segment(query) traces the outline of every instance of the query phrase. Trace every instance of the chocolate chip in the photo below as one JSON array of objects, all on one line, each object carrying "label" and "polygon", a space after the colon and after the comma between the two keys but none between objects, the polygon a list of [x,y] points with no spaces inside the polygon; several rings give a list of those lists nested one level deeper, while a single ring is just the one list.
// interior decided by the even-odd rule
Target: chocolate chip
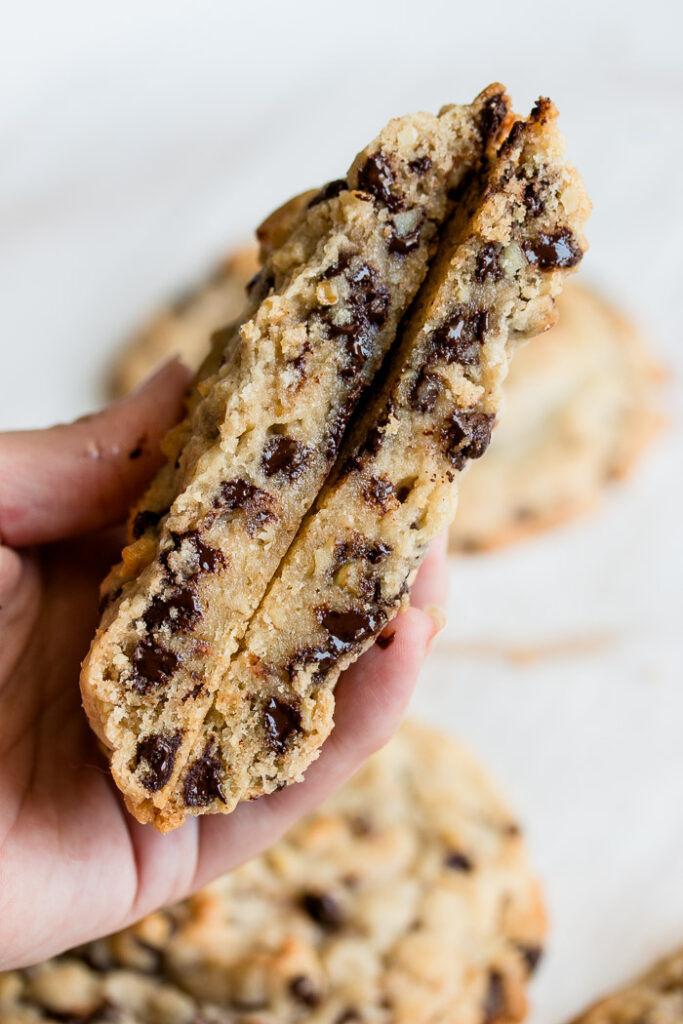
[{"label": "chocolate chip", "polygon": [[518,146],[526,130],[524,121],[516,120],[513,124],[507,136],[502,143],[498,150],[498,156],[501,157],[509,154]]},{"label": "chocolate chip", "polygon": [[160,554],[160,562],[168,570],[168,560],[171,553],[180,551],[184,546],[192,561],[188,575],[195,575],[215,572],[225,565],[226,560],[222,552],[204,544],[196,528],[180,534],[175,532],[170,532],[171,544]]},{"label": "chocolate chip", "polygon": [[334,564],[335,570],[343,565],[356,560],[364,560],[369,562],[373,565],[385,558],[392,550],[390,546],[378,541],[373,543],[359,533],[354,533],[349,539],[335,543]]},{"label": "chocolate chip", "polygon": [[295,673],[309,665],[314,664],[318,666],[312,678],[317,680],[323,677],[326,672],[332,665],[334,660],[326,646],[306,645],[295,650],[284,667],[284,671],[292,678]]},{"label": "chocolate chip", "polygon": [[183,696],[182,701],[184,703],[190,699],[195,699],[203,691],[204,683],[200,681],[187,693]]},{"label": "chocolate chip", "polygon": [[144,694],[153,688],[167,684],[180,662],[178,655],[162,647],[150,637],[138,643],[134,650],[132,658],[133,671],[130,680],[131,684],[136,691]]},{"label": "chocolate chip", "polygon": [[489,971],[487,991],[486,992],[482,1009],[484,1014],[483,1024],[497,1024],[500,1020],[505,1018],[506,1012],[506,1000],[504,982],[502,975],[498,970],[494,969]]},{"label": "chocolate chip", "polygon": [[330,895],[326,893],[310,893],[303,893],[301,900],[302,907],[312,919],[327,931],[338,931],[343,923],[344,917],[339,903]]},{"label": "chocolate chip", "polygon": [[490,442],[494,416],[479,412],[468,412],[456,411],[442,429],[441,434],[441,440],[447,456],[456,469],[461,470],[467,461],[481,457],[485,452]]},{"label": "chocolate chip", "polygon": [[[374,338],[387,319],[390,305],[390,294],[379,278],[377,271],[366,263],[352,260],[348,255],[343,255],[337,263],[325,272],[325,278],[342,275],[348,283],[349,293],[345,303],[327,307],[321,316],[328,326],[330,336],[344,338],[346,360],[340,371],[342,377],[351,378],[357,375],[372,352]],[[340,316],[342,311],[345,315],[342,321]]]},{"label": "chocolate chip", "polygon": [[341,440],[352,411],[351,406],[354,403],[347,401],[345,405],[334,417],[329,424],[327,436],[324,443],[324,449],[325,458],[329,461],[333,461],[338,451]]},{"label": "chocolate chip", "polygon": [[450,869],[468,873],[473,870],[473,864],[470,858],[460,851],[455,850],[448,853],[444,860],[445,865]]},{"label": "chocolate chip", "polygon": [[418,248],[421,236],[421,227],[416,228],[412,232],[405,234],[398,234],[393,225],[388,246],[389,252],[396,255],[403,256]]},{"label": "chocolate chip", "polygon": [[357,179],[359,189],[366,192],[395,212],[401,208],[405,197],[392,192],[392,187],[395,183],[395,176],[386,156],[379,150],[370,156],[358,172]]},{"label": "chocolate chip", "polygon": [[310,978],[304,975],[300,975],[293,978],[289,984],[289,990],[291,994],[297,1001],[306,1006],[313,1007],[319,1003],[320,999],[320,994],[313,982]]},{"label": "chocolate chip", "polygon": [[272,750],[277,753],[283,753],[286,749],[290,737],[301,729],[301,716],[297,708],[288,703],[271,696],[264,709],[264,725],[267,741]]},{"label": "chocolate chip", "polygon": [[163,513],[150,510],[142,510],[135,515],[132,526],[132,535],[134,539],[139,539],[145,533],[147,529],[157,525],[163,514]]},{"label": "chocolate chip", "polygon": [[409,168],[414,172],[421,175],[427,172],[432,166],[432,159],[427,155],[416,158],[409,162]]},{"label": "chocolate chip", "polygon": [[387,634],[382,634],[376,638],[376,644],[380,649],[385,650],[389,648],[393,643],[395,639],[395,630]]},{"label": "chocolate chip", "polygon": [[387,512],[390,506],[395,506],[397,500],[395,494],[392,482],[386,478],[371,476],[364,485],[362,489],[363,498],[370,504],[381,510],[383,514]]},{"label": "chocolate chip", "polygon": [[129,452],[128,456],[129,460],[135,460],[139,458],[143,453],[143,446],[138,444]]},{"label": "chocolate chip", "polygon": [[282,435],[276,435],[268,440],[264,446],[261,461],[261,466],[264,472],[268,477],[277,476],[288,481],[294,481],[305,471],[310,455],[310,450],[308,446],[290,437]]},{"label": "chocolate chip", "polygon": [[185,804],[192,807],[205,806],[217,799],[226,804],[222,783],[224,766],[211,744],[209,743],[200,757],[190,767],[186,774],[184,784],[184,796]]},{"label": "chocolate chip", "polygon": [[529,264],[543,270],[576,266],[581,261],[583,254],[571,232],[564,228],[551,235],[542,232],[533,240],[525,240],[520,244]]},{"label": "chocolate chip", "polygon": [[533,973],[537,967],[542,957],[543,951],[541,947],[537,945],[530,945],[525,943],[517,942],[516,946],[523,958],[527,966],[530,973]]},{"label": "chocolate chip", "polygon": [[330,182],[323,186],[316,195],[312,198],[308,204],[309,209],[327,200],[334,198],[344,191],[348,190],[348,185],[346,179],[338,179]]},{"label": "chocolate chip", "polygon": [[323,604],[315,609],[318,622],[328,632],[330,639],[330,649],[337,657],[344,654],[358,646],[381,629],[387,618],[383,611],[370,609],[363,611],[357,609],[341,610],[334,610]]},{"label": "chocolate chip", "polygon": [[481,344],[484,340],[489,327],[489,316],[486,310],[466,308],[460,308],[446,321],[435,330],[432,336],[432,346],[435,357],[443,359],[450,364],[456,362],[466,365],[476,365],[479,361]]},{"label": "chocolate chip", "polygon": [[416,377],[408,397],[409,404],[415,411],[425,414],[434,410],[438,397],[442,390],[443,384],[441,377],[437,374],[433,373],[422,367]]},{"label": "chocolate chip", "polygon": [[248,534],[253,537],[266,523],[276,521],[277,516],[273,509],[274,499],[271,494],[241,478],[237,478],[221,483],[220,496],[216,503],[216,507],[223,511],[230,511],[243,510],[245,517],[245,524]]},{"label": "chocolate chip", "polygon": [[475,272],[475,278],[477,282],[482,283],[488,278],[494,280],[498,280],[503,276],[503,272],[500,262],[500,255],[502,251],[502,245],[497,242],[489,242],[483,246],[477,257]]},{"label": "chocolate chip", "polygon": [[480,125],[482,136],[486,142],[497,135],[507,115],[508,109],[504,94],[497,94],[488,100],[483,109],[480,120]]},{"label": "chocolate chip", "polygon": [[159,734],[150,734],[138,742],[136,750],[136,765],[139,765],[141,761],[145,761],[149,767],[149,771],[142,776],[140,780],[142,785],[151,792],[157,792],[167,783],[172,773],[177,750],[182,738],[182,730],[171,736],[166,736]]},{"label": "chocolate chip", "polygon": [[201,618],[202,608],[198,599],[191,589],[186,587],[177,589],[164,599],[158,596],[153,597],[149,607],[142,617],[149,630],[167,625],[171,631],[190,629]]},{"label": "chocolate chip", "polygon": [[[248,284],[246,290],[250,298],[254,302],[259,302],[266,298],[275,284],[275,279],[264,267],[254,275]],[[233,337],[234,331],[233,325],[231,324],[212,335],[212,341],[221,333],[225,333],[227,341]]]},{"label": "chocolate chip", "polygon": [[536,217],[543,213],[545,207],[545,203],[542,197],[541,189],[535,184],[530,182],[525,189],[523,200],[527,210],[532,217]]}]

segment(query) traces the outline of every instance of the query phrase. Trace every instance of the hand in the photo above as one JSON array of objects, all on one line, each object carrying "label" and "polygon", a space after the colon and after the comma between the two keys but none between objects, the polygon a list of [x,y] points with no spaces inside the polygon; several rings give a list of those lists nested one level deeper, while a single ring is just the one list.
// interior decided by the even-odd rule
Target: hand
[{"label": "hand", "polygon": [[80,705],[78,670],[97,622],[98,583],[117,556],[122,542],[121,523],[128,507],[161,461],[158,445],[163,432],[180,417],[187,375],[178,363],[170,363],[135,394],[97,415],[44,431],[0,434],[0,969],[27,965],[93,938],[121,928],[158,907],[179,900],[220,873],[229,870],[274,842],[286,828],[340,786],[397,729],[430,643],[438,629],[438,616],[420,610],[445,601],[444,542],[434,545],[413,589],[413,606],[394,621],[395,640],[387,649],[373,648],[343,676],[337,689],[336,727],[302,784],[238,807],[232,815],[193,819],[166,837],[136,822],[126,811]]}]

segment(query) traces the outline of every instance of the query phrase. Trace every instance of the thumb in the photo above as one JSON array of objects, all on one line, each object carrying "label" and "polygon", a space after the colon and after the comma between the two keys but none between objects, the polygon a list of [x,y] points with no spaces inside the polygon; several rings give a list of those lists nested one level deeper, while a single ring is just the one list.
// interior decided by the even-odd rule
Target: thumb
[{"label": "thumb", "polygon": [[0,434],[0,543],[17,546],[49,542],[122,521],[131,503],[163,460],[159,445],[162,435],[183,415],[183,396],[190,372],[176,359],[167,364],[133,394],[102,411],[68,424],[45,429]]}]

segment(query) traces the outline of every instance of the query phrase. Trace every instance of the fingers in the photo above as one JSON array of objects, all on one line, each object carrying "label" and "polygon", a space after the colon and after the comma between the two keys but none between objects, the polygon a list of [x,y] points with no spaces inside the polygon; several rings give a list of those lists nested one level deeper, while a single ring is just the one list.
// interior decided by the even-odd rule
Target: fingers
[{"label": "fingers", "polygon": [[447,531],[433,541],[428,554],[421,567],[411,590],[410,598],[411,606],[426,609],[432,607],[443,610],[446,606],[449,586],[448,566],[446,557],[448,538]]},{"label": "fingers", "polygon": [[241,804],[229,817],[215,816],[199,820],[200,847],[193,887],[198,887],[217,875],[236,866],[274,842],[297,818],[310,811],[337,789],[353,774],[368,756],[387,742],[400,723],[430,644],[438,629],[433,619],[418,608],[410,608],[394,620],[385,633],[393,632],[393,639],[386,648],[373,647],[344,674],[336,690],[335,728],[324,744],[320,758],[307,770],[305,781],[254,802]]},{"label": "fingers", "polygon": [[190,373],[177,360],[169,363],[132,395],[100,412],[68,424],[47,429],[0,434],[0,543],[16,546],[52,541],[121,521],[130,505],[162,460],[158,444],[165,431],[182,416],[183,394]]}]

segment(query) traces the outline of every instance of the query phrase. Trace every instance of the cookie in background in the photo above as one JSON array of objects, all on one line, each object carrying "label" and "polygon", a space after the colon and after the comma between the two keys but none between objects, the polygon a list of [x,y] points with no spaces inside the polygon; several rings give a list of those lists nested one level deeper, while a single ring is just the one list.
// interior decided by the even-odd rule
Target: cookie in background
[{"label": "cookie in background", "polygon": [[574,1020],[572,1024],[679,1024],[683,1019],[683,950],[679,950],[660,961],[632,983],[600,1000]]},{"label": "cookie in background", "polygon": [[514,1024],[526,1015],[526,984],[540,956],[545,934],[545,917],[538,886],[529,867],[520,829],[503,800],[475,760],[456,743],[425,726],[407,722],[385,749],[374,756],[335,797],[302,821],[268,851],[171,909],[157,912],[127,930],[31,968],[0,975],[0,1024],[34,1024],[46,1020],[126,1021],[134,1024],[293,1024],[357,1024],[366,1020],[381,1024]]},{"label": "cookie in background", "polygon": [[505,385],[506,398],[500,424],[484,460],[472,467],[462,484],[457,514],[450,531],[451,550],[475,552],[512,543],[592,509],[613,481],[625,477],[662,426],[660,407],[662,374],[643,339],[626,318],[595,291],[571,282],[557,299],[559,322],[545,335],[518,352]]}]

